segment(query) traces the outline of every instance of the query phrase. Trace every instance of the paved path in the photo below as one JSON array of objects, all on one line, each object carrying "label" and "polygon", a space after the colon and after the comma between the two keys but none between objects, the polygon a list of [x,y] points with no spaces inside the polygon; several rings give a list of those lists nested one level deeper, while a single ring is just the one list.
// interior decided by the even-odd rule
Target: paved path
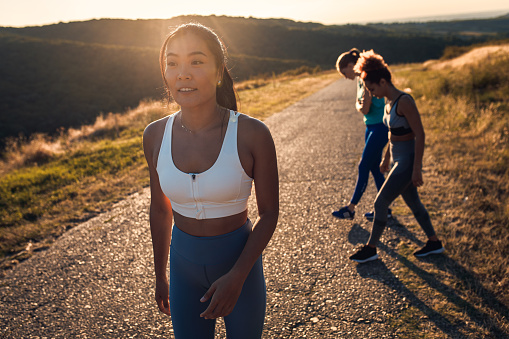
[{"label": "paved path", "polygon": [[[408,293],[393,272],[397,265],[391,251],[391,244],[399,240],[391,228],[384,234],[380,260],[364,265],[358,265],[348,260],[354,248],[367,239],[370,226],[359,216],[354,221],[340,221],[329,216],[332,210],[347,202],[354,188],[357,164],[362,150],[364,129],[361,117],[354,110],[355,87],[353,82],[339,80],[328,87],[266,120],[275,140],[279,159],[281,203],[280,222],[272,240],[264,253],[264,262],[268,291],[268,304],[264,338],[396,338],[388,320],[388,314],[395,314],[407,307]],[[148,222],[149,193],[146,189],[128,197],[109,211],[70,230],[49,249],[38,253],[9,272],[0,281],[0,337],[10,338],[171,338],[171,319],[159,313],[153,300],[154,276],[152,266],[152,252]],[[360,215],[369,210],[375,191],[371,178],[369,187],[358,208]],[[219,322],[217,338],[225,336],[223,326]],[[250,201],[251,217],[254,217],[254,201]]]}]

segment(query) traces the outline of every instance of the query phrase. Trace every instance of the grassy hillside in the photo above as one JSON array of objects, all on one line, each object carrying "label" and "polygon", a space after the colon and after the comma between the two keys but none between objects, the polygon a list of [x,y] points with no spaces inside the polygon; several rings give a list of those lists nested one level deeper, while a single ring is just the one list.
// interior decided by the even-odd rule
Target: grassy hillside
[{"label": "grassy hillside", "polygon": [[398,72],[399,79],[405,87],[412,88],[428,132],[429,155],[438,165],[433,171],[434,179],[445,178],[442,182],[437,182],[437,197],[431,197],[437,205],[437,215],[443,224],[443,230],[451,241],[451,250],[459,256],[466,254],[464,260],[475,266],[475,271],[495,281],[502,287],[509,289],[509,82],[509,45],[481,47],[451,61],[431,62]]},{"label": "grassy hillside", "polygon": [[[387,60],[393,64],[408,61],[422,61],[440,56],[444,46],[452,44],[465,45],[473,41],[507,37],[509,33],[508,17],[489,19],[446,21],[440,22],[352,25],[324,25],[316,23],[297,22],[285,19],[264,19],[220,16],[180,16],[169,19],[137,20],[107,19],[65,23],[36,27],[14,28],[0,28],[10,33],[47,39],[60,39],[87,43],[158,48],[170,28],[185,22],[196,21],[211,27],[222,37],[229,48],[231,54],[243,54],[264,57],[286,59],[304,59],[325,66],[334,62],[338,52],[356,46],[360,48],[373,48],[388,56],[391,49],[398,51]],[[422,49],[422,45],[430,42],[436,39],[436,45],[442,47],[440,50]],[[403,46],[419,48],[420,54],[410,49],[402,50]],[[402,41],[393,40],[400,37]]]},{"label": "grassy hillside", "polygon": [[[14,28],[0,27],[0,129],[0,149],[6,137],[22,134],[26,136],[39,132],[55,134],[61,127],[67,128],[92,123],[99,114],[134,107],[144,98],[159,99],[161,93],[159,72],[157,68],[157,52],[170,27],[189,21],[198,21],[216,30],[228,46],[231,59],[229,66],[238,81],[263,74],[277,74],[304,66],[331,69],[340,53],[353,47],[377,50],[391,63],[417,62],[440,57],[447,45],[462,46],[509,34],[509,19],[495,19],[475,21],[483,30],[466,36],[460,28],[449,29],[448,34],[439,34],[449,23],[429,24],[427,30],[416,24],[392,25],[383,24],[331,26],[280,19],[263,19],[208,16],[183,16],[165,20],[119,20],[108,19],[66,23],[36,27]],[[455,27],[459,24],[465,29],[474,27],[472,21],[450,23]]]},{"label": "grassy hillside", "polygon": [[[37,132],[54,134],[60,127],[69,128],[92,123],[99,114],[124,110],[129,107],[136,107],[143,98],[160,99],[163,94],[158,63],[159,52],[158,48],[94,44],[64,40],[49,40],[4,33],[0,33],[0,108],[0,147],[6,137],[22,135],[29,136]],[[242,55],[237,55],[232,58],[232,63],[235,74],[246,77],[250,74],[279,73],[309,64],[304,60],[284,60]]]},{"label": "grassy hillside", "polygon": [[[509,334],[509,325],[507,321],[509,300],[509,203],[509,45],[479,47],[453,59],[398,67],[396,73],[398,85],[411,90],[421,114],[426,131],[425,187],[421,191],[422,198],[428,207],[438,233],[445,243],[447,259],[439,262],[424,262],[422,267],[416,267],[409,248],[403,241],[398,248],[401,261],[400,279],[420,299],[433,306],[431,313],[424,312],[414,305],[408,308],[394,324],[403,336],[422,332],[423,337],[441,337],[427,333],[429,329],[416,319],[438,315],[443,321],[458,326],[458,336],[486,338],[506,338]],[[397,214],[404,214],[403,201],[395,205]],[[418,227],[410,217],[407,226],[417,231]]]},{"label": "grassy hillside", "polygon": [[0,33],[0,106],[0,140],[8,136],[16,136],[21,133],[28,136],[36,132],[53,133],[60,127],[77,127],[83,124],[92,123],[101,112],[119,111],[129,107],[136,107],[142,98],[159,97],[161,92],[160,72],[157,65],[158,49],[92,44],[61,40],[50,40]]},{"label": "grassy hillside", "polygon": [[373,26],[385,29],[389,31],[405,31],[409,34],[424,33],[432,35],[440,35],[444,36],[449,35],[459,35],[467,38],[473,36],[480,36],[484,35],[491,36],[495,39],[502,39],[507,38],[508,28],[507,23],[509,18],[509,14],[495,18],[485,19],[474,19],[443,21],[414,22],[379,24],[373,24]]}]

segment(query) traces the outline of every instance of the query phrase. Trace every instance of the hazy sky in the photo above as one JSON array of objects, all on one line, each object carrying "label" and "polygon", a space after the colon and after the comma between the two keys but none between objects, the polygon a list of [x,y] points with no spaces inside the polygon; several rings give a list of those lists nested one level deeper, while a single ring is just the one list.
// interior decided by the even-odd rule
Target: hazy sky
[{"label": "hazy sky", "polygon": [[141,0],[136,1],[102,0],[0,0],[0,26],[20,26],[41,25],[60,22],[79,21],[97,18],[118,18],[135,19],[168,18],[184,14],[219,15],[265,18],[286,18],[298,21],[307,21],[331,24],[359,23],[389,21],[417,17],[432,17],[445,15],[504,10],[509,11],[509,4],[507,0],[406,0],[276,0],[260,0],[254,1],[234,0],[193,0],[189,1],[161,0]]}]

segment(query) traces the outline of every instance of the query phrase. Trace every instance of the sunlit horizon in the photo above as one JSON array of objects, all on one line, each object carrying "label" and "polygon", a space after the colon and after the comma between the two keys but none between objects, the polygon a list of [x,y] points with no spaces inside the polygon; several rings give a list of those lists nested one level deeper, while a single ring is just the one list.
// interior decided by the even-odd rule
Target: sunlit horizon
[{"label": "sunlit horizon", "polygon": [[509,13],[509,6],[505,0],[467,1],[452,0],[447,2],[435,0],[419,3],[396,0],[387,0],[383,3],[376,0],[364,0],[360,6],[352,1],[322,0],[311,1],[305,0],[280,0],[276,1],[262,0],[242,3],[230,0],[223,0],[212,2],[201,0],[194,1],[192,6],[182,3],[171,3],[161,0],[147,0],[141,5],[137,2],[126,2],[91,0],[86,2],[75,0],[19,0],[15,1],[1,1],[0,6],[0,26],[20,27],[49,25],[63,22],[84,21],[107,18],[116,19],[166,19],[183,15],[209,15],[238,17],[273,18],[282,18],[296,21],[321,23],[326,25],[356,23],[417,21],[442,20],[494,17]]}]

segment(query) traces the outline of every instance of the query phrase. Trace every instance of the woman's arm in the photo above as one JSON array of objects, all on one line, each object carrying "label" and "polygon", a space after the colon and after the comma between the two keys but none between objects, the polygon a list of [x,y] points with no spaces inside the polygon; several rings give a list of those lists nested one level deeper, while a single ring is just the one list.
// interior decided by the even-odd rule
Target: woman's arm
[{"label": "woman's arm", "polygon": [[408,96],[404,96],[400,98],[397,110],[397,113],[405,116],[415,136],[415,155],[413,168],[412,181],[415,186],[418,187],[423,185],[422,170],[422,162],[425,145],[425,134],[420,115],[413,99]]},{"label": "woman's arm", "polygon": [[356,107],[357,111],[358,111],[364,115],[368,114],[369,112],[372,101],[372,96],[368,89],[364,87],[362,98],[357,100],[356,105]]},{"label": "woman's arm", "polygon": [[159,147],[155,147],[158,141],[160,145],[161,134],[157,124],[153,123],[146,128],[143,137],[143,144],[145,156],[149,168],[150,180],[151,199],[149,217],[153,248],[154,256],[154,263],[156,279],[156,286],[155,297],[157,305],[161,312],[170,315],[169,298],[169,284],[166,269],[168,261],[171,236],[172,210],[169,200],[164,194],[161,189],[158,176],[156,169],[156,161]]},{"label": "woman's arm", "polygon": [[254,178],[259,217],[254,224],[253,230],[240,256],[231,270],[215,282],[206,293],[202,299],[203,302],[211,298],[208,308],[200,315],[205,318],[210,319],[227,316],[232,311],[241,292],[243,284],[252,268],[270,240],[276,227],[279,213],[279,187],[276,153],[273,140],[267,127],[259,121],[254,119],[245,119],[244,123],[250,124],[243,129],[247,133],[242,133],[244,140],[248,142],[253,161],[253,167],[252,177]]}]

